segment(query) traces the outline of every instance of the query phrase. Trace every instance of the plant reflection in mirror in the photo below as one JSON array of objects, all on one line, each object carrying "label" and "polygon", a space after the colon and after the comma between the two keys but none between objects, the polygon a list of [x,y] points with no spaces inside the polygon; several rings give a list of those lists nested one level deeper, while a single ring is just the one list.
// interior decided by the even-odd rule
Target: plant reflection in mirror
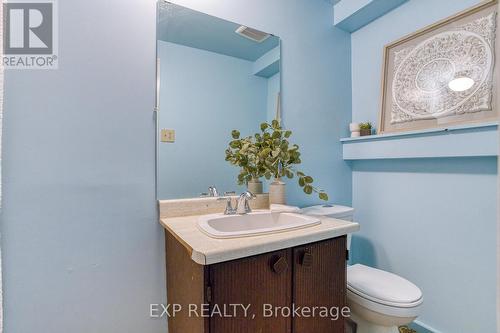
[{"label": "plant reflection in mirror", "polygon": [[247,183],[252,180],[256,180],[262,177],[269,179],[274,178],[279,179],[285,177],[291,179],[297,176],[299,185],[307,195],[316,192],[321,200],[328,201],[328,196],[326,192],[317,188],[313,184],[313,178],[298,170],[294,167],[301,163],[299,146],[295,144],[291,144],[288,140],[292,135],[292,131],[283,129],[277,120],[273,120],[271,124],[267,123],[262,123],[260,127],[261,132],[251,136],[241,138],[239,130],[233,130],[231,134],[233,139],[226,150],[226,160],[233,165],[240,167],[240,172],[238,176],[238,184],[242,185]]}]

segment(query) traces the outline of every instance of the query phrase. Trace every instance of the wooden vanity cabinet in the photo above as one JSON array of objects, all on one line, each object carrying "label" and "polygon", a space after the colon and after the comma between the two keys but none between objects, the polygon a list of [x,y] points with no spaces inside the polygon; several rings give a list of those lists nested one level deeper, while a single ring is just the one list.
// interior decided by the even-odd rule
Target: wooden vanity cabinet
[{"label": "wooden vanity cabinet", "polygon": [[[346,304],[347,283],[346,278],[346,236],[342,237],[298,247],[293,249],[294,266],[293,273],[293,301],[296,306],[305,306],[311,308],[315,306],[328,307],[326,308],[336,307],[340,312]],[[294,318],[293,323],[293,332],[301,333],[344,332],[344,319],[340,317],[336,321],[329,318],[321,318],[317,317],[306,317]]]},{"label": "wooden vanity cabinet", "polygon": [[[251,305],[248,311],[248,316],[255,314],[255,319],[245,318],[245,312],[240,310],[238,318],[223,318],[216,316],[210,317],[210,332],[291,332],[291,319],[282,317],[272,318],[263,318],[262,311],[264,304],[270,304],[281,307],[290,306],[291,302],[292,278],[290,271],[292,260],[292,249],[286,249],[278,251],[209,266],[209,284],[212,296],[211,305],[218,304],[221,308],[226,304],[238,304]],[[272,267],[278,263],[282,265],[281,270]]]},{"label": "wooden vanity cabinet", "polygon": [[[179,241],[166,231],[167,269],[167,299],[169,304],[181,304],[185,310],[168,319],[169,333],[290,333],[344,333],[344,319],[332,320],[330,318],[281,316],[264,317],[264,304],[272,304],[272,311],[286,307],[293,310],[293,303],[297,307],[321,307],[342,309],[346,304],[346,240],[345,236],[319,242],[212,265],[202,266],[191,261],[189,254]],[[209,304],[210,309],[218,308],[232,317],[224,317],[215,314],[208,318],[190,317],[187,311],[189,304]],[[226,306],[233,304],[251,305],[248,311],[248,316],[244,317],[244,311],[240,308],[234,318],[234,309]]]}]

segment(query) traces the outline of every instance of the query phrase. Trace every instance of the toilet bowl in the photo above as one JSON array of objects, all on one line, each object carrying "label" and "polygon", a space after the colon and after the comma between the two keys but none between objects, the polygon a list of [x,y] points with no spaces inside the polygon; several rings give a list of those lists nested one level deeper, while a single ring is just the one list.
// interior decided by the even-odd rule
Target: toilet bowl
[{"label": "toilet bowl", "polygon": [[[422,292],[418,287],[409,281],[395,274],[360,264],[356,264],[347,267],[347,302],[351,312],[351,318],[357,325],[357,333],[399,333],[398,327],[409,323],[416,319],[419,314],[423,300]],[[302,209],[301,213],[309,215],[322,216],[352,221],[354,209],[350,207],[324,205],[326,206],[315,206]],[[348,235],[348,249],[350,249],[350,235]]]},{"label": "toilet bowl", "polygon": [[423,298],[421,290],[415,285],[409,281],[397,275],[360,264],[347,267],[347,301],[353,315],[353,319],[358,325],[357,333],[398,333],[398,326],[406,325],[416,319],[419,314]]}]

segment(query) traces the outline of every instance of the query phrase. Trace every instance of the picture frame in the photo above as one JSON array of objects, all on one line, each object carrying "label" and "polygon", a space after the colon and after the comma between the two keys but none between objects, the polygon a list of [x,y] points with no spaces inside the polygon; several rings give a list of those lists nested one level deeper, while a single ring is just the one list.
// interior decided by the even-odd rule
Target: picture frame
[{"label": "picture frame", "polygon": [[458,13],[401,38],[385,46],[383,52],[383,59],[381,89],[381,101],[378,124],[378,134],[412,131],[458,126],[464,124],[492,122],[498,120],[498,67],[495,55],[500,54],[498,29],[499,19],[497,5],[499,0],[486,0],[473,7]]}]

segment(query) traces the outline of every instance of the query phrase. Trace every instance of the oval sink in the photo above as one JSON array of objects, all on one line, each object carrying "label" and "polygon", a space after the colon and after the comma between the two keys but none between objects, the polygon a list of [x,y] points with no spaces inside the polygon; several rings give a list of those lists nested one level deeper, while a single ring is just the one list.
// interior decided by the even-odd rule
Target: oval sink
[{"label": "oval sink", "polygon": [[243,215],[232,215],[216,214],[201,216],[197,224],[201,231],[214,238],[234,238],[251,236],[267,234],[304,228],[320,224],[321,222],[319,218],[292,213],[284,213],[266,211],[254,212]]}]

